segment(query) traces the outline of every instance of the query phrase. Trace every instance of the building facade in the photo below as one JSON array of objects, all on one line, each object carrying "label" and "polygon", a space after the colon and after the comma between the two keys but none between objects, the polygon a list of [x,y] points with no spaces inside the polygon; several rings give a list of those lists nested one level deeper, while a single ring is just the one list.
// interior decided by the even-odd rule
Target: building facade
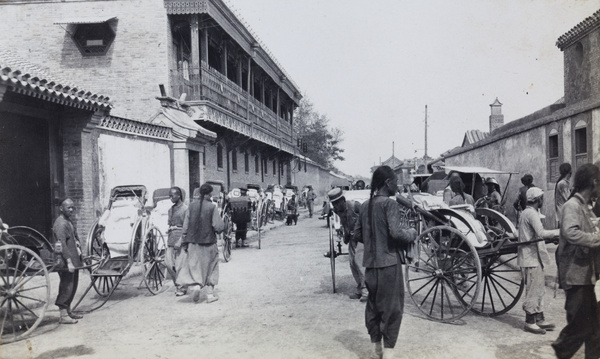
[{"label": "building facade", "polygon": [[[544,212],[548,218],[547,224],[555,223],[554,198],[554,188],[559,175],[558,168],[562,162],[570,162],[575,173],[577,167],[585,163],[597,163],[600,159],[600,65],[600,9],[559,38],[556,45],[564,53],[564,97],[555,103],[520,119],[508,123],[494,129],[489,136],[475,143],[452,150],[444,155],[446,165],[460,165],[481,166],[495,169],[518,172],[522,175],[529,173],[533,175],[535,185],[546,191]],[[513,218],[512,205],[521,184],[518,180],[512,180],[508,190],[508,199],[506,207]],[[494,116],[499,114],[501,110],[492,106],[491,125]]]}]

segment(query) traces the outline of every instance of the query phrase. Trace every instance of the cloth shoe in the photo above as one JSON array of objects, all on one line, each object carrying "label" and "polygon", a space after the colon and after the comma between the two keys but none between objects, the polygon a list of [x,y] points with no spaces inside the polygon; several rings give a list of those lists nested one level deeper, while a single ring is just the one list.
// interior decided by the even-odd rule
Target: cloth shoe
[{"label": "cloth shoe", "polygon": [[368,301],[368,294],[366,295],[361,295],[360,300],[360,302],[365,303]]},{"label": "cloth shoe", "polygon": [[59,323],[62,324],[74,324],[78,323],[78,320],[72,319],[69,315],[68,311],[65,309],[60,309],[60,316]]},{"label": "cloth shoe", "polygon": [[242,247],[249,247],[249,245],[244,241],[246,240],[242,240],[241,248]]},{"label": "cloth shoe", "polygon": [[370,359],[381,359],[383,354],[383,350],[381,342],[376,342],[378,343],[373,343],[373,351],[369,358]]},{"label": "cloth shoe", "polygon": [[199,303],[200,298],[200,294],[201,288],[196,288],[194,291],[193,297],[193,301],[197,303],[198,301]]},{"label": "cloth shoe", "polygon": [[543,329],[547,331],[551,331],[555,329],[555,324],[547,321],[545,320],[543,312],[536,314],[536,324],[542,329]]},{"label": "cloth shoe", "polygon": [[177,296],[183,296],[187,294],[187,291],[185,289],[181,289],[181,288],[177,290],[175,294]]},{"label": "cloth shoe", "polygon": [[524,327],[524,331],[529,332],[535,334],[545,334],[546,332],[545,330],[541,328],[535,323],[536,319],[536,314],[532,314],[526,313],[526,321]]},{"label": "cloth shoe", "polygon": [[68,311],[68,316],[72,319],[82,319],[83,317],[83,316],[70,311]]},{"label": "cloth shoe", "polygon": [[361,299],[361,293],[354,293],[350,295],[349,294],[349,298],[354,300]]},{"label": "cloth shoe", "polygon": [[217,301],[218,299],[219,298],[214,295],[215,294],[210,293],[208,294],[207,295],[207,303],[211,303]]},{"label": "cloth shoe", "polygon": [[394,349],[392,348],[383,348],[382,359],[390,359],[394,358]]}]

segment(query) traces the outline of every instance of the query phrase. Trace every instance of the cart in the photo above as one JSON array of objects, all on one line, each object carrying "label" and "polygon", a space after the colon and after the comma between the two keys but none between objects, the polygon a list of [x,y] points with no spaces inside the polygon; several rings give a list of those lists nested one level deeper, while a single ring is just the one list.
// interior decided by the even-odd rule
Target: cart
[{"label": "cart", "polygon": [[[407,198],[398,195],[397,201],[401,204],[407,225],[417,228],[418,236],[413,247],[409,249],[405,269],[405,280],[407,291],[418,309],[430,319],[442,322],[453,322],[461,318],[470,311],[487,316],[496,316],[507,312],[516,305],[522,294],[524,285],[517,262],[518,242],[516,229],[511,221],[500,212],[487,208],[475,208],[469,205],[447,207],[439,197],[424,193],[413,195],[409,193]],[[509,179],[513,173],[479,168],[462,168],[461,175],[472,175],[473,179],[471,189],[475,191],[476,173],[492,173],[507,175]],[[452,167],[449,171],[460,171],[459,167]]]},{"label": "cart", "polygon": [[224,228],[223,232],[217,235],[217,239],[220,244],[222,254],[225,262],[228,262],[231,258],[231,252],[233,245],[232,237],[233,231],[233,224],[231,220],[231,214],[227,207],[227,202],[225,196],[226,192],[224,182],[213,180],[205,182],[213,187],[211,201],[218,207],[219,214],[224,223]]},{"label": "cart", "polygon": [[[336,293],[336,277],[335,273],[336,263],[336,257],[349,254],[343,251],[343,247],[344,229],[341,224],[339,216],[333,212],[333,206],[328,200],[326,204],[329,210],[326,215],[329,237],[329,251],[324,255],[330,259],[330,264],[332,279],[333,293]],[[344,194],[346,201],[355,201],[361,203],[370,198],[370,190],[354,190],[350,191],[345,191]]]},{"label": "cart", "polygon": [[[227,197],[226,212],[228,212],[232,223],[236,224],[235,226],[235,230],[232,231],[232,235],[237,232],[238,228],[237,223],[243,223],[250,224],[251,229],[252,227],[253,216],[256,216],[256,204],[248,194],[248,189],[246,184],[234,184],[234,188],[230,192]],[[258,248],[261,249],[261,238],[262,224],[258,229]]]},{"label": "cart", "polygon": [[0,284],[0,332],[1,336],[0,344],[5,344],[28,337],[38,326],[43,320],[50,301],[51,287],[49,274],[54,267],[53,248],[49,241],[40,233],[32,228],[20,226],[10,228],[0,220],[0,274],[2,278]]},{"label": "cart", "polygon": [[91,279],[90,284],[72,310],[76,309],[92,287],[104,299],[96,306],[86,311],[92,311],[100,308],[106,303],[124,277],[135,263],[142,265],[143,275],[139,288],[143,282],[151,294],[158,294],[162,290],[166,277],[167,268],[165,263],[166,247],[166,242],[161,230],[152,222],[151,213],[152,208],[145,207],[147,189],[142,185],[128,185],[114,187],[111,192],[108,206],[101,217],[96,220],[88,234],[87,243],[87,251],[91,265],[89,272]]}]

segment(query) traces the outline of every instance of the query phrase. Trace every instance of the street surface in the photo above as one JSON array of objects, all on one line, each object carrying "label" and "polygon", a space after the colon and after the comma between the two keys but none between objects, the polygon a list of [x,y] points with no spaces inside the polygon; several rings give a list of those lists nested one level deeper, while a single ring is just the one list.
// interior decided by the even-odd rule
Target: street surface
[{"label": "street surface", "polygon": [[[126,279],[104,307],[87,315],[77,325],[58,325],[58,309],[51,305],[42,324],[28,340],[0,346],[0,358],[83,358],[350,358],[368,358],[372,347],[364,325],[364,303],[348,298],[355,285],[350,272],[347,255],[336,258],[337,292],[333,294],[329,259],[322,256],[328,249],[328,233],[324,220],[308,217],[302,212],[297,226],[285,226],[279,221],[262,235],[262,248],[258,249],[256,237],[251,238],[249,248],[233,249],[231,262],[220,262],[220,281],[216,289],[219,301],[207,304],[204,292],[199,303],[193,303],[191,295],[176,298],[171,281],[162,293],[152,297],[145,288],[137,289],[141,277],[133,275]],[[407,295],[405,303],[405,314],[395,352],[397,358],[453,358],[546,359],[555,358],[550,344],[558,335],[558,330],[539,336],[522,331],[524,316],[520,302],[508,313],[496,318],[486,318],[469,313],[456,324],[442,324],[425,319]],[[560,290],[555,299],[551,288],[546,289],[547,307],[546,318],[555,322],[560,330],[565,324],[564,295]],[[89,283],[89,275],[82,273],[76,301]],[[52,276],[52,299],[57,295],[58,276],[55,272]],[[84,299],[83,306],[90,306],[97,295],[92,292]],[[583,350],[575,356],[583,359]]]}]

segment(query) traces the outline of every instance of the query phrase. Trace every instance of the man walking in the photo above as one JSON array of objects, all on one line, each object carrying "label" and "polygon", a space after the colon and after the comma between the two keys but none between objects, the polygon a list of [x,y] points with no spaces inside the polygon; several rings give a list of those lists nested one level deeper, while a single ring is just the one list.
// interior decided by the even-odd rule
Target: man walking
[{"label": "man walking", "polygon": [[368,298],[368,291],[365,284],[365,269],[363,265],[364,248],[364,244],[353,239],[354,227],[359,215],[360,207],[360,203],[353,201],[347,201],[341,188],[336,188],[329,191],[328,195],[330,202],[333,206],[333,211],[339,216],[341,224],[344,230],[344,243],[348,245],[349,261],[352,274],[357,284],[357,291],[349,296],[352,299],[360,299],[361,302],[366,302]]},{"label": "man walking", "polygon": [[313,189],[311,185],[309,185],[308,188],[309,189],[307,195],[307,205],[309,213],[309,218],[312,218],[313,214],[313,211],[314,201],[316,198],[317,197],[313,190]]}]

